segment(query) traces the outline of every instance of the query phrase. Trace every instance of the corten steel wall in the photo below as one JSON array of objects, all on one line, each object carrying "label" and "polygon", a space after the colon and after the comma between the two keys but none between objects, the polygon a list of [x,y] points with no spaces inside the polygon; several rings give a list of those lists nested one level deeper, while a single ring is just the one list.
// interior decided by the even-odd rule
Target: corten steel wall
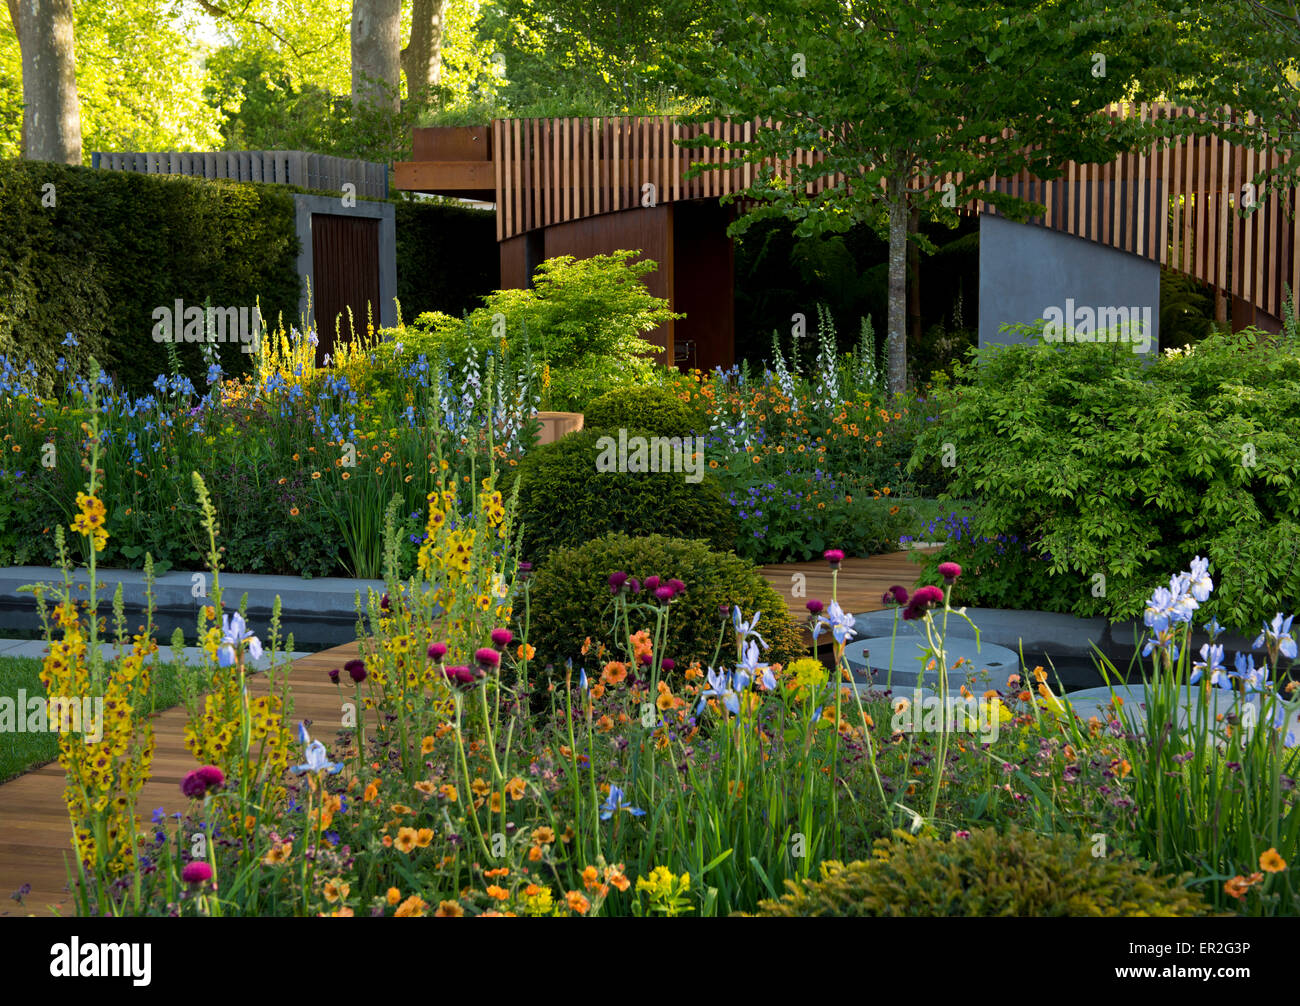
[{"label": "corten steel wall", "polygon": [[729,367],[734,359],[735,304],[734,285],[734,244],[726,236],[726,228],[732,217],[730,209],[712,200],[672,203],[673,271],[675,286],[674,309],[687,315],[674,323],[674,336],[680,366],[708,371],[716,366]]}]

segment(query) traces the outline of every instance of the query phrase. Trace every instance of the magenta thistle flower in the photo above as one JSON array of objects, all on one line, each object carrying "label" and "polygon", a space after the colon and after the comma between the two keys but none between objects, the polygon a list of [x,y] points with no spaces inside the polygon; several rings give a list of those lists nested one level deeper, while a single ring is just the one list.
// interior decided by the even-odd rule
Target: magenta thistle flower
[{"label": "magenta thistle flower", "polygon": [[827,560],[832,570],[837,570],[845,557],[843,551],[838,549],[828,549],[823,553],[823,557]]},{"label": "magenta thistle flower", "polygon": [[437,663],[441,663],[447,652],[447,647],[445,643],[437,642],[430,645],[427,650],[427,654],[430,659]]},{"label": "magenta thistle flower", "polygon": [[474,687],[478,677],[474,671],[466,666],[452,666],[446,668],[444,672],[450,683],[464,689]]},{"label": "magenta thistle flower", "polygon": [[354,659],[344,663],[344,668],[355,683],[359,684],[367,678],[368,674],[364,662],[359,659]]},{"label": "magenta thistle flower", "polygon": [[628,574],[622,571],[618,571],[610,574],[608,578],[608,583],[612,594],[617,594],[628,580]]},{"label": "magenta thistle flower", "polygon": [[661,663],[661,666],[664,671],[672,671],[675,667],[675,661],[670,658],[664,658]]},{"label": "magenta thistle flower", "polygon": [[647,591],[652,592],[657,591],[660,585],[660,578],[656,575],[651,575],[644,580],[644,587]]},{"label": "magenta thistle flower", "polygon": [[909,595],[907,590],[899,585],[892,585],[885,593],[882,597],[882,603],[886,605],[894,604],[902,606],[907,604],[909,600]]},{"label": "magenta thistle flower", "polygon": [[499,649],[504,649],[510,643],[513,638],[513,634],[509,629],[503,628],[497,628],[491,631],[490,637],[494,645]]},{"label": "magenta thistle flower", "polygon": [[380,610],[384,612],[389,612],[391,609],[391,603],[389,595],[385,592],[381,597],[380,606]]},{"label": "magenta thistle flower", "polygon": [[497,650],[490,648],[480,648],[475,651],[475,660],[477,664],[487,670],[495,669],[500,663],[500,654]]},{"label": "magenta thistle flower", "polygon": [[200,799],[206,794],[208,787],[206,782],[197,770],[186,773],[180,785],[183,794],[190,799]]},{"label": "magenta thistle flower", "polygon": [[532,563],[524,561],[518,564],[518,573],[521,580],[527,580],[533,569]]},{"label": "magenta thistle flower", "polygon": [[962,571],[961,566],[954,562],[945,562],[938,565],[938,573],[943,578],[945,583],[951,585],[961,575]]},{"label": "magenta thistle flower", "polygon": [[686,586],[683,581],[674,578],[667,581],[667,586],[671,588],[675,595],[685,592]]},{"label": "magenta thistle flower", "polygon": [[816,616],[821,614],[825,606],[819,599],[811,599],[807,601],[805,606],[811,615]]},{"label": "magenta thistle flower", "polygon": [[641,589],[641,582],[636,578],[632,576],[627,582],[629,592],[633,594],[639,593]]},{"label": "magenta thistle flower", "polygon": [[911,599],[911,604],[919,606],[927,606],[936,605],[942,603],[944,598],[943,592],[937,586],[922,586],[916,590]]},{"label": "magenta thistle flower", "polygon": [[654,590],[655,597],[662,603],[667,603],[674,595],[672,588],[666,585],[661,585]]},{"label": "magenta thistle flower", "polygon": [[208,765],[197,769],[196,773],[209,790],[219,788],[224,785],[225,779],[224,773],[216,766]]},{"label": "magenta thistle flower", "polygon": [[189,884],[202,884],[211,881],[214,872],[208,863],[200,861],[195,861],[186,864],[181,873],[182,880]]},{"label": "magenta thistle flower", "polygon": [[340,669],[336,668],[328,671],[328,676],[332,683],[338,684],[340,680]]}]

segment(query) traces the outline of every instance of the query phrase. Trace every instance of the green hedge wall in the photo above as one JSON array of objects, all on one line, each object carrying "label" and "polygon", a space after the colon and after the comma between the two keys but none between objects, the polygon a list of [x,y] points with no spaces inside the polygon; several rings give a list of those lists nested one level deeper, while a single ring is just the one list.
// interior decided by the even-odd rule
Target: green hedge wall
[{"label": "green hedge wall", "polygon": [[499,287],[500,264],[493,211],[437,202],[399,201],[395,203],[397,285],[403,320],[409,322],[424,312],[439,311],[458,317],[463,313],[481,306],[481,298]]},{"label": "green hedge wall", "polygon": [[[91,353],[127,387],[143,391],[167,365],[166,346],[152,341],[153,309],[182,300],[186,306],[251,306],[259,301],[271,328],[282,315],[287,326],[297,321],[299,284],[296,274],[297,242],[291,193],[284,187],[98,170],[40,162],[0,162],[0,348],[20,366],[33,359],[44,379],[52,381],[60,354],[78,368]],[[221,360],[228,375],[244,371],[252,359],[234,346],[221,346]],[[197,345],[183,343],[177,346],[186,372],[197,380],[203,372]],[[66,332],[72,332],[80,344],[75,350],[62,346]],[[47,183],[53,184],[53,206],[42,205]]]}]

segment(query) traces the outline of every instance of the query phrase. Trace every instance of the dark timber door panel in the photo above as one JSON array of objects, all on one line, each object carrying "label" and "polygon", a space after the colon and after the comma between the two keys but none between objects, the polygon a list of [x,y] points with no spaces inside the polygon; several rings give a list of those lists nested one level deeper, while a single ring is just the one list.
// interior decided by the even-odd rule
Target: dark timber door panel
[{"label": "dark timber door panel", "polygon": [[330,214],[311,214],[313,279],[312,300],[318,335],[317,362],[321,362],[326,353],[333,354],[336,338],[346,340],[365,332],[368,315],[378,321],[380,304],[379,271],[379,223],[378,219]]}]

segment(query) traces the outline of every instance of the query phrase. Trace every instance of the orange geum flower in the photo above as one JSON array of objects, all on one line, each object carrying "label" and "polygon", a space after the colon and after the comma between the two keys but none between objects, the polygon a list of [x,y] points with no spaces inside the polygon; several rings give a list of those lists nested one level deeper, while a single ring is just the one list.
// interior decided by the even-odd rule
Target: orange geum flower
[{"label": "orange geum flower", "polygon": [[445,784],[439,788],[439,795],[451,802],[457,802],[458,798],[458,792],[456,787],[451,784]]},{"label": "orange geum flower", "polygon": [[600,679],[607,684],[613,686],[621,683],[626,677],[628,669],[624,663],[617,661],[611,661],[605,665]]},{"label": "orange geum flower", "polygon": [[500,867],[484,871],[484,876],[489,879],[495,879],[507,877],[510,872],[509,867]]},{"label": "orange geum flower", "polygon": [[426,797],[430,797],[437,791],[432,781],[422,780],[414,783],[414,788],[419,792]]},{"label": "orange geum flower", "polygon": [[474,779],[470,786],[472,791],[477,797],[482,797],[491,791],[491,786],[480,777]]},{"label": "orange geum flower", "polygon": [[422,739],[421,748],[422,755],[427,755],[433,752],[435,745],[435,738],[432,736],[427,736]]},{"label": "orange geum flower", "polygon": [[292,851],[292,843],[276,842],[268,851],[263,861],[264,865],[279,865],[288,861]]},{"label": "orange geum flower", "polygon": [[407,815],[412,813],[412,808],[403,804],[393,804],[390,808],[391,812],[398,815]]},{"label": "orange geum flower", "polygon": [[350,891],[350,887],[347,883],[337,879],[327,881],[324,885],[323,892],[326,899],[329,903],[334,903],[341,899],[346,899]]},{"label": "orange geum flower", "polygon": [[401,900],[401,893],[399,889],[395,887],[390,887],[387,892],[386,897],[387,903],[391,906],[397,905]]},{"label": "orange geum flower", "polygon": [[427,828],[419,828],[416,834],[416,845],[420,848],[425,848],[429,846],[434,837],[434,830]]},{"label": "orange geum flower", "polygon": [[520,777],[516,776],[505,784],[505,792],[510,796],[513,801],[517,801],[523,798],[526,793],[526,782]]},{"label": "orange geum flower", "polygon": [[565,896],[566,901],[570,909],[578,914],[585,914],[590,908],[590,902],[581,892],[575,891],[568,891]]},{"label": "orange geum flower", "polygon": [[395,843],[398,850],[404,853],[409,853],[412,849],[416,847],[418,834],[415,828],[403,827],[399,829]]},{"label": "orange geum flower", "polygon": [[1251,885],[1245,877],[1238,875],[1225,882],[1224,887],[1224,892],[1229,896],[1238,899],[1244,898]]},{"label": "orange geum flower", "polygon": [[372,780],[367,786],[363,794],[363,802],[372,802],[378,796],[378,783]]},{"label": "orange geum flower", "polygon": [[504,804],[503,794],[499,792],[493,792],[490,799],[490,807],[491,811],[498,813],[502,811]]},{"label": "orange geum flower", "polygon": [[1259,861],[1259,866],[1261,870],[1270,873],[1277,873],[1286,870],[1287,864],[1285,860],[1280,856],[1275,848],[1271,848],[1261,854]]},{"label": "orange geum flower", "polygon": [[457,901],[441,901],[434,913],[434,917],[464,917],[464,908]]},{"label": "orange geum flower", "polygon": [[630,885],[629,879],[624,875],[623,868],[623,864],[615,864],[607,867],[605,871],[605,880],[611,885],[620,891],[626,891]]},{"label": "orange geum flower", "polygon": [[396,911],[394,917],[422,917],[424,916],[427,905],[417,894],[412,896],[403,901]]},{"label": "orange geum flower", "polygon": [[542,844],[552,844],[555,840],[555,831],[549,826],[541,826],[534,830],[532,834],[532,838],[535,843]]},{"label": "orange geum flower", "polygon": [[537,862],[541,860],[543,856],[543,850],[541,846],[535,845],[529,848],[528,859],[531,862]]},{"label": "orange geum flower", "polygon": [[489,896],[499,901],[503,901],[509,899],[509,892],[505,889],[497,885],[487,887],[486,892]]}]

